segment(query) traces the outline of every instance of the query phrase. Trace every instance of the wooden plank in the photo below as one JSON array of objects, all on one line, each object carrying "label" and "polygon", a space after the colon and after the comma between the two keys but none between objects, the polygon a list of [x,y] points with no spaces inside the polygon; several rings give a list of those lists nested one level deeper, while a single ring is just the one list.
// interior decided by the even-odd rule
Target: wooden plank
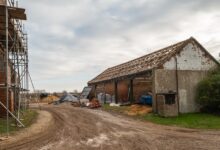
[{"label": "wooden plank", "polygon": [[9,7],[9,9],[8,9],[10,17],[15,19],[26,20],[27,18],[25,13],[25,9],[21,8],[13,7]]},{"label": "wooden plank", "polygon": [[[21,8],[13,7],[8,7],[9,16],[12,20],[13,19],[28,20],[27,19],[25,12],[25,9]],[[4,10],[5,6],[0,6],[0,16],[5,16],[5,8]]]}]

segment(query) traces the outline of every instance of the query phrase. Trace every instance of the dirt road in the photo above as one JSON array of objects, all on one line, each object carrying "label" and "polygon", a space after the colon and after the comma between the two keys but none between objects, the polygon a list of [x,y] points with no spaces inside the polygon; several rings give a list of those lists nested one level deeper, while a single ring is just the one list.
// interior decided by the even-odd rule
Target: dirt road
[{"label": "dirt road", "polygon": [[113,115],[109,113],[98,110],[93,110],[77,108],[67,105],[62,105],[58,106],[44,106],[43,109],[51,113],[53,118],[51,127],[46,129],[42,132],[35,135],[30,138],[22,139],[14,143],[11,143],[7,145],[1,145],[1,150],[6,148],[11,150],[15,149],[30,150],[90,150],[96,149],[105,150],[176,150],[195,150],[199,149],[206,150],[220,150],[220,131],[203,131],[179,128],[175,127],[169,127],[157,125],[151,123],[143,122],[124,117],[124,116]]}]

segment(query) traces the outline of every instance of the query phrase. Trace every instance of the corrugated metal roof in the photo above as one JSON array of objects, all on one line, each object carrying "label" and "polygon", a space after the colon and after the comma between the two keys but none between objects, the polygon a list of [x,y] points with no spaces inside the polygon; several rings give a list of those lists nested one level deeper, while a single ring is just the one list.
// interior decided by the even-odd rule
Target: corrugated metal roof
[{"label": "corrugated metal roof", "polygon": [[191,38],[175,44],[159,50],[141,57],[122,64],[115,66],[116,67],[109,68],[99,75],[92,80],[88,82],[88,84],[92,84],[96,83],[110,80],[130,75],[135,74],[149,70],[151,70],[160,66],[163,64],[173,56],[177,53],[187,44],[192,40],[198,43],[194,38]]}]

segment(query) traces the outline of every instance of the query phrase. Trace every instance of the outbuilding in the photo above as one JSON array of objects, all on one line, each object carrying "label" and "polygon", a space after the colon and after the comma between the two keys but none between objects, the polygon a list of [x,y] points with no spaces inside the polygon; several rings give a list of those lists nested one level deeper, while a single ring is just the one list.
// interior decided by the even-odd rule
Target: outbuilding
[{"label": "outbuilding", "polygon": [[154,52],[133,60],[107,69],[95,78],[88,82],[88,85],[93,87],[94,95],[96,96],[100,93],[106,93],[112,95],[114,98],[116,103],[129,101],[133,103],[139,101],[142,96],[151,93],[153,98],[153,111],[163,116],[176,116],[180,113],[198,112],[200,108],[195,99],[197,83],[207,76],[207,72],[218,67],[219,63],[197,40],[192,37],[188,39],[172,45]]}]

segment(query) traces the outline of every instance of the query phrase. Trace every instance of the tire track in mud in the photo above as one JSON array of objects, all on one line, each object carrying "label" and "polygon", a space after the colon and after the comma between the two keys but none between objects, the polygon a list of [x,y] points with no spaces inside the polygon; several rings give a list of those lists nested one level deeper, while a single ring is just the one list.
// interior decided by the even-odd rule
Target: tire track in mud
[{"label": "tire track in mud", "polygon": [[92,110],[79,108],[75,108],[69,105],[60,105],[58,106],[44,106],[43,109],[49,112],[53,118],[53,125],[43,132],[32,136],[28,139],[22,139],[16,143],[7,146],[7,149],[14,150],[20,149],[23,150],[45,150],[49,149],[56,150],[98,150],[96,149],[105,150],[116,150],[120,149],[125,150],[163,150],[178,149],[185,150],[192,149],[219,150],[220,144],[220,131],[205,131],[163,126],[139,121],[119,115],[113,115],[109,113],[98,110]]},{"label": "tire track in mud", "polygon": [[6,145],[2,145],[1,148],[1,150],[16,150],[21,149],[26,150],[24,149],[30,150],[39,149],[36,147],[39,147],[43,145],[45,145],[55,140],[56,138],[55,136],[54,138],[55,131],[58,131],[59,127],[63,125],[63,121],[61,116],[57,113],[56,112],[51,110],[52,109],[41,109],[47,111],[51,113],[53,118],[53,126],[51,126],[40,133],[32,136],[31,137],[27,137],[23,139],[21,139],[15,143],[10,143]]}]

